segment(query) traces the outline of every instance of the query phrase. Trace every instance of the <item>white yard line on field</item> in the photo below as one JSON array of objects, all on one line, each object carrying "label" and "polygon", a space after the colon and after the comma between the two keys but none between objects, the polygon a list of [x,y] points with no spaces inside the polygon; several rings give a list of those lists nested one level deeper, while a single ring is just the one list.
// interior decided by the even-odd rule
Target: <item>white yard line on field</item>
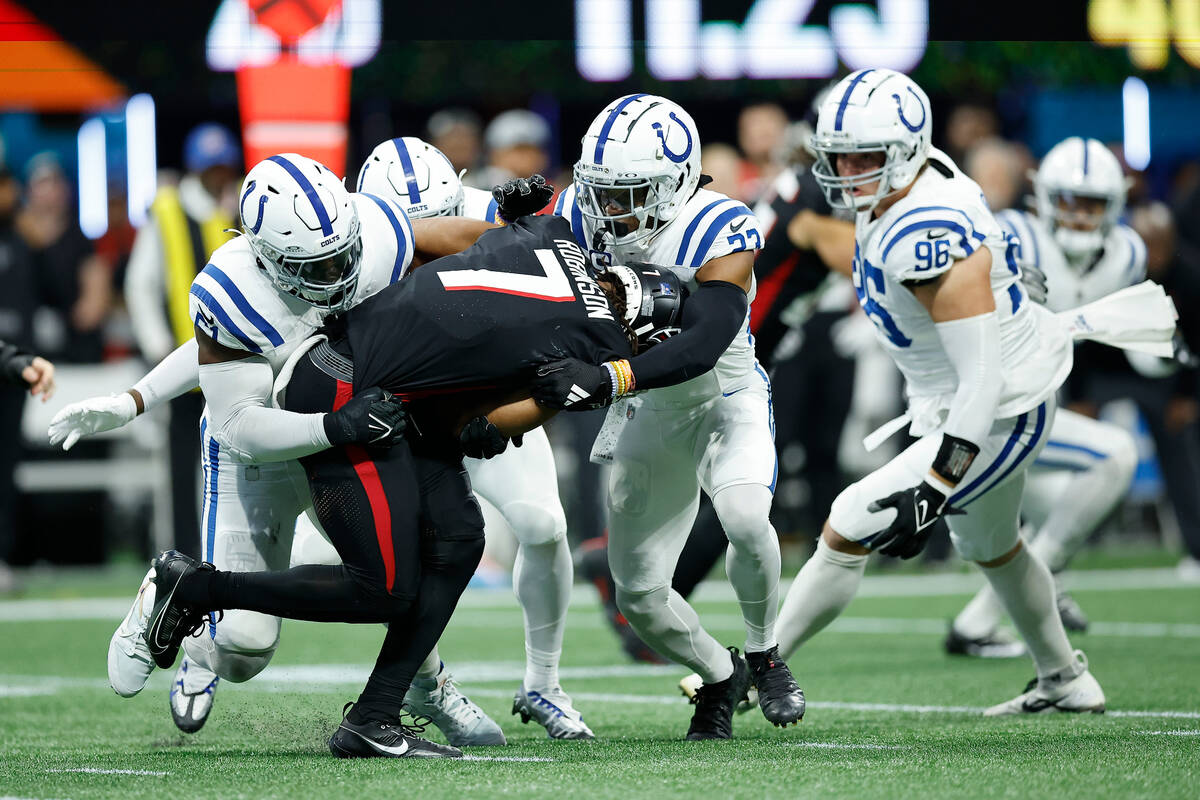
[{"label": "white yard line on field", "polygon": [[1139,735],[1156,735],[1179,736],[1200,736],[1200,729],[1192,729],[1190,730],[1166,730],[1144,731],[1135,731]]},{"label": "white yard line on field", "polygon": [[166,771],[141,770],[121,769],[113,769],[89,767],[77,768],[53,769],[46,770],[47,773],[81,773],[94,774],[117,775],[156,776],[167,776],[173,773]]},{"label": "white yard line on field", "polygon": [[554,762],[555,759],[547,757],[530,757],[508,756],[487,756],[466,754],[460,760],[469,761],[488,761],[511,762]]},{"label": "white yard line on field", "polygon": [[804,747],[822,749],[848,749],[871,750],[894,750],[909,749],[909,746],[893,745],[844,743],[826,742],[809,742],[787,742],[787,746]]}]

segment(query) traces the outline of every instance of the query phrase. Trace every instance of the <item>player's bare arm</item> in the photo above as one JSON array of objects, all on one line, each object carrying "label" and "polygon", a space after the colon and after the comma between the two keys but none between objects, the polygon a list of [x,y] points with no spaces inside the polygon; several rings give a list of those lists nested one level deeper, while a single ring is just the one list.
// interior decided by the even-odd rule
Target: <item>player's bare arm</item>
[{"label": "player's bare arm", "polygon": [[471,246],[484,232],[501,226],[488,222],[458,217],[439,217],[413,220],[414,251],[411,269],[440,257],[460,252]]},{"label": "player's bare arm", "polygon": [[853,223],[829,216],[818,214],[810,209],[803,209],[789,222],[787,230],[788,238],[796,248],[815,251],[827,268],[847,277],[851,276],[855,244]]}]

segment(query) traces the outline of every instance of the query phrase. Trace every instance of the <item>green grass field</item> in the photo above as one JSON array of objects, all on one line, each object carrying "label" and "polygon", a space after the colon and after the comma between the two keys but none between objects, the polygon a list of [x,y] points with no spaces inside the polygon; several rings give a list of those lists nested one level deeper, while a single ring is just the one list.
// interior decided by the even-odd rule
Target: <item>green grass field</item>
[{"label": "green grass field", "polygon": [[[1018,693],[1032,673],[1028,661],[976,662],[946,657],[939,648],[945,622],[969,596],[976,577],[959,573],[870,577],[846,615],[790,662],[809,699],[809,713],[798,728],[773,729],[757,710],[736,719],[733,742],[682,742],[691,711],[675,687],[684,670],[630,664],[604,626],[589,587],[578,587],[566,637],[563,682],[599,738],[594,742],[553,742],[509,713],[523,658],[520,614],[510,593],[469,593],[442,642],[442,653],[464,689],[504,726],[510,746],[471,750],[472,761],[337,761],[325,746],[345,702],[357,696],[383,632],[376,627],[285,622],[281,646],[270,668],[249,684],[221,686],[209,725],[194,737],[177,733],[167,712],[168,673],[156,673],[142,695],[123,701],[106,686],[104,659],[107,642],[135,589],[140,573],[126,568],[31,581],[27,597],[0,605],[0,797],[123,798],[491,797],[495,796],[654,797],[1180,797],[1200,797],[1200,587],[1182,587],[1166,569],[1078,572],[1075,595],[1096,622],[1092,633],[1075,637],[1107,692],[1110,712],[1103,716],[984,720],[977,710]],[[740,644],[740,620],[727,588],[705,586],[696,607],[712,632],[730,644]]]}]

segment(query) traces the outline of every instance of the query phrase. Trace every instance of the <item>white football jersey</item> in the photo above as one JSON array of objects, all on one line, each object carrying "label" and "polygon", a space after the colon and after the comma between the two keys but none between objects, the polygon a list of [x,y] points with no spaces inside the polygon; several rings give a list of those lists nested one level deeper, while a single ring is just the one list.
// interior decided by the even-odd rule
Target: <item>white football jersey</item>
[{"label": "white football jersey", "polygon": [[[708,261],[740,251],[756,251],[762,247],[763,235],[759,220],[745,204],[717,192],[699,189],[682,208],[676,218],[657,231],[647,240],[645,250],[637,254],[636,260],[669,268],[693,291],[697,288],[695,274]],[[756,360],[748,310],[743,331],[736,336],[711,372],[675,386],[653,390],[660,399],[712,396],[716,390],[728,393],[762,381],[765,377]],[[609,254],[592,251],[583,228],[582,215],[575,201],[575,187],[573,183],[562,192],[554,208],[554,213],[567,217],[578,241],[598,265],[606,266],[614,262]],[[747,299],[753,302],[755,290],[753,282]]]},{"label": "white football jersey", "polygon": [[1117,224],[1108,233],[1099,257],[1089,265],[1075,266],[1070,263],[1049,229],[1041,219],[1031,213],[1009,209],[996,214],[996,221],[1019,241],[1018,260],[1020,264],[1033,264],[1046,275],[1048,297],[1045,306],[1056,312],[1068,310],[1094,301],[1144,280],[1146,269],[1146,248],[1139,235],[1126,225]]},{"label": "white football jersey", "polygon": [[463,210],[462,217],[496,223],[501,223],[497,216],[497,203],[489,191],[463,185]]},{"label": "white football jersey", "polygon": [[[277,375],[290,353],[322,325],[322,312],[304,301],[277,289],[263,268],[259,267],[245,237],[237,237],[213,252],[208,263],[192,283],[189,299],[189,312],[196,325],[221,345],[264,356]],[[408,218],[396,204],[371,195],[356,192],[352,197],[361,222],[362,249],[360,275],[354,298],[355,305],[403,277],[411,262],[413,251],[413,233]]]},{"label": "white football jersey", "polygon": [[996,417],[1013,417],[1033,408],[1054,393],[1069,372],[1072,358],[1071,341],[1047,309],[1030,302],[1021,284],[1016,254],[1018,245],[992,217],[978,185],[959,171],[948,157],[933,148],[929,157],[951,174],[948,178],[931,163],[917,178],[908,194],[875,219],[870,211],[857,214],[853,282],[861,307],[874,324],[878,338],[904,375],[914,436],[929,434],[943,422],[958,386],[957,375],[943,348],[932,318],[904,283],[935,278],[982,246],[992,251],[991,283],[1000,327],[1004,387]]}]

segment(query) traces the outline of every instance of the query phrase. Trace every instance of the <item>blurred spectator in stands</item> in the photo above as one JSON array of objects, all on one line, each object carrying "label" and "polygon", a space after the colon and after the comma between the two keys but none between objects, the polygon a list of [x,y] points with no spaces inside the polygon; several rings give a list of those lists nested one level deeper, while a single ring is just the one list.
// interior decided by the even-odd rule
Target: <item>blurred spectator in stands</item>
[{"label": "blurred spectator in stands", "polygon": [[479,167],[481,158],[482,144],[481,125],[478,115],[468,109],[458,108],[451,108],[436,112],[428,120],[427,126],[428,141],[446,155],[457,173],[464,169],[470,171]]},{"label": "blurred spectator in stands", "polygon": [[[1098,344],[1084,343],[1077,348],[1074,368],[1066,386],[1076,409],[1094,416],[1098,407],[1111,400],[1129,398],[1137,404],[1154,440],[1167,494],[1189,555],[1180,563],[1180,574],[1200,581],[1200,406],[1198,402],[1196,369],[1179,363],[1193,359],[1183,350],[1179,359],[1161,359],[1137,353],[1126,354]],[[1170,212],[1163,203],[1153,203],[1133,210],[1130,221],[1147,245],[1147,277],[1160,282],[1173,298],[1180,315],[1180,328],[1191,349],[1199,346],[1196,323],[1200,318],[1200,253],[1179,238]]]},{"label": "blurred spectator in stands", "polygon": [[995,211],[1023,207],[1022,196],[1025,184],[1025,163],[1018,145],[993,137],[979,141],[967,151],[963,164],[963,171],[978,183],[990,208]]},{"label": "blurred spectator in stands", "polygon": [[1179,192],[1174,202],[1174,213],[1180,238],[1196,247],[1200,247],[1200,166],[1193,162],[1181,168],[1179,179]]},{"label": "blurred spectator in stands", "polygon": [[[235,225],[237,189],[241,153],[235,136],[221,125],[206,122],[189,133],[184,146],[185,173],[177,187],[161,185],[151,206],[149,219],[137,234],[127,272],[125,293],[138,345],[149,364],[156,364],[175,348],[193,338],[193,324],[188,313],[188,293],[193,279],[207,264],[210,253],[231,238],[225,230]],[[172,484],[173,518],[177,549],[199,556],[197,486],[200,444],[197,428],[204,401],[200,392],[190,392],[171,401],[168,433]]]},{"label": "blurred spectator in stands", "polygon": [[946,118],[945,139],[947,154],[958,164],[963,164],[967,151],[984,140],[999,136],[999,121],[995,111],[991,107],[969,103],[956,106]]},{"label": "blurred spectator in stands", "polygon": [[725,194],[736,199],[745,199],[740,196],[742,160],[737,150],[730,145],[718,142],[702,145],[701,173],[712,178],[712,182],[706,185],[706,189]]},{"label": "blurred spectator in stands", "polygon": [[33,255],[40,305],[49,311],[35,322],[39,349],[57,360],[76,363],[97,363],[103,359],[103,327],[112,306],[114,294],[111,271],[105,261],[96,254],[92,244],[80,230],[72,204],[72,191],[57,157],[50,152],[34,156],[27,167],[25,203],[16,218],[16,229]]},{"label": "blurred spectator in stands", "polygon": [[727,193],[752,205],[760,199],[784,166],[775,160],[788,125],[787,113],[778,105],[773,103],[760,103],[745,107],[739,116],[738,125],[738,143],[743,156],[738,191]]},{"label": "blurred spectator in stands", "polygon": [[467,184],[486,190],[514,177],[526,177],[536,173],[544,174],[551,163],[547,149],[551,136],[550,128],[541,116],[528,110],[514,109],[502,113],[492,120],[486,128],[484,139],[488,154],[488,165],[473,175],[469,173],[464,179]]},{"label": "blurred spectator in stands", "polygon": [[[0,279],[5,289],[0,295],[0,339],[19,348],[29,348],[32,342],[32,321],[37,302],[37,295],[32,257],[23,241],[13,228],[21,191],[19,182],[6,168],[0,167]],[[25,389],[3,381],[0,385],[0,595],[12,591],[14,586],[12,574],[8,566],[16,540],[14,468],[21,456],[20,423],[25,400]]]}]

